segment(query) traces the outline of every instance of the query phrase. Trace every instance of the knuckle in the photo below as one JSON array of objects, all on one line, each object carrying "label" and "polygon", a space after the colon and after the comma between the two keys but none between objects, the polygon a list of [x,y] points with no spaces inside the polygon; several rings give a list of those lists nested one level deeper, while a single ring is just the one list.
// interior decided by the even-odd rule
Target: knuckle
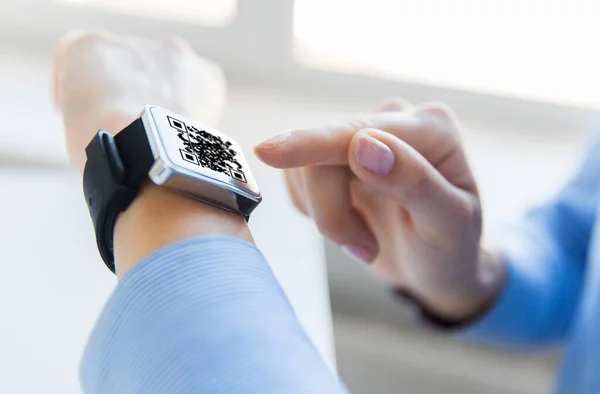
[{"label": "knuckle", "polygon": [[451,108],[448,104],[441,102],[435,102],[431,103],[423,104],[422,108],[423,112],[430,116],[449,122],[451,122],[454,116],[453,112]]},{"label": "knuckle", "polygon": [[457,144],[459,140],[458,130],[453,112],[447,104],[441,103],[432,103],[421,106],[418,110],[417,115],[421,121],[420,132],[425,136],[445,145],[451,144],[449,145]]},{"label": "knuckle", "polygon": [[460,145],[460,139],[458,134],[455,128],[451,127],[437,127],[437,133],[438,144],[442,147],[455,147]]},{"label": "knuckle", "polygon": [[99,30],[82,30],[78,31],[74,31],[65,37],[65,41],[70,48],[75,48],[85,46],[89,46],[101,43],[106,41],[109,37],[109,33]]},{"label": "knuckle", "polygon": [[379,111],[382,112],[390,112],[401,111],[405,110],[411,106],[409,102],[401,98],[393,98],[385,100],[381,103]]},{"label": "knuckle", "polygon": [[100,30],[72,30],[61,38],[55,50],[55,60],[54,65],[55,71],[60,71],[71,64],[81,64],[81,59],[87,59],[91,56],[97,56],[103,53],[103,48],[112,38],[110,33]]},{"label": "knuckle", "polygon": [[77,30],[69,32],[60,40],[55,51],[55,67],[61,68],[73,61],[78,65],[81,59],[87,59],[91,56],[101,56],[107,45],[112,39],[110,33],[99,30]]}]

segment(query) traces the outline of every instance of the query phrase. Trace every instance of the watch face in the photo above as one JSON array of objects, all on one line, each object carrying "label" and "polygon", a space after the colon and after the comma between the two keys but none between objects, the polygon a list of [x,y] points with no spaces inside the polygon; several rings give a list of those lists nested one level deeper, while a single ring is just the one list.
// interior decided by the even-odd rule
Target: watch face
[{"label": "watch face", "polygon": [[238,144],[226,135],[208,126],[155,106],[147,106],[142,114],[146,127],[151,126],[153,137],[159,139],[153,147],[161,158],[172,170],[215,182],[219,182],[227,188],[234,188],[258,197],[259,192],[243,153]]}]

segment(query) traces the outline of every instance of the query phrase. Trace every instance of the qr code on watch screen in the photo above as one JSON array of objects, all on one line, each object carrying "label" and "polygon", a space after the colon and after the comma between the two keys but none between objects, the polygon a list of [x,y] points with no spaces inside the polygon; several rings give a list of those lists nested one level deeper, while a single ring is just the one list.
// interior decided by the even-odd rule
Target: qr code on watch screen
[{"label": "qr code on watch screen", "polygon": [[233,149],[231,141],[224,141],[221,137],[216,136],[211,133],[186,124],[180,120],[167,116],[170,126],[177,131],[177,135],[184,145],[180,152],[182,159],[190,163],[219,172],[223,173],[236,180],[246,183],[246,178],[241,165],[236,159],[237,152]]}]

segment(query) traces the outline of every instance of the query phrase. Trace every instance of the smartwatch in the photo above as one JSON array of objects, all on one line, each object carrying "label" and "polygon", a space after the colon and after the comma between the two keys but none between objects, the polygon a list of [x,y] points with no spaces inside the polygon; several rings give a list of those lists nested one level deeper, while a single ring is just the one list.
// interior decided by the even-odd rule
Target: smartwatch
[{"label": "smartwatch", "polygon": [[114,273],[113,233],[116,220],[120,212],[126,210],[136,196],[142,183],[147,179],[158,185],[164,186],[189,197],[228,211],[242,214],[247,218],[262,200],[260,193],[241,149],[231,138],[219,131],[154,105],[147,105],[138,118],[114,136],[100,129],[86,148],[87,159],[83,177],[83,190],[95,231],[99,252],[107,267]]}]

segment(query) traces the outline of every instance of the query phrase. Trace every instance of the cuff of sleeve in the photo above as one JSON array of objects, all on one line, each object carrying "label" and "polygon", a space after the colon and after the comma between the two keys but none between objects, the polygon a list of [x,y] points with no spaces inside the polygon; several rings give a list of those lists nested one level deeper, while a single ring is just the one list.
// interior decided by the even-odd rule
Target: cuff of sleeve
[{"label": "cuff of sleeve", "polygon": [[505,286],[501,294],[472,316],[467,319],[459,321],[449,321],[428,310],[426,306],[409,292],[402,290],[394,290],[394,295],[412,310],[416,323],[427,329],[434,331],[441,331],[462,338],[474,341],[496,342],[504,347],[508,343],[514,343],[513,333],[515,332],[515,319],[522,320],[529,318],[531,312],[515,307],[528,295],[527,286],[515,271],[515,267],[511,264],[507,264],[507,270],[505,278]]},{"label": "cuff of sleeve", "polygon": [[496,342],[504,346],[508,343],[514,343],[517,335],[515,328],[515,322],[524,322],[531,317],[531,313],[536,313],[527,309],[515,307],[531,296],[528,284],[518,272],[518,268],[509,261],[506,265],[505,287],[502,292],[493,305],[475,321],[471,325],[465,326],[463,330],[457,333],[458,337],[476,341]]},{"label": "cuff of sleeve", "polygon": [[[463,321],[447,321],[432,313],[417,299],[402,291],[394,291],[396,296],[407,303],[414,311],[417,322],[430,329],[443,331],[459,338],[515,350],[524,350],[560,340],[568,329],[580,285],[580,277],[570,261],[562,261],[561,265],[536,254],[536,248],[511,248],[505,255],[506,271],[504,287],[501,293],[488,305],[473,316]],[[555,268],[539,267],[538,261],[544,261],[546,265],[555,264]]]},{"label": "cuff of sleeve", "polygon": [[[130,283],[139,282],[148,277],[154,277],[168,271],[175,269],[179,270],[184,263],[190,261],[195,263],[220,260],[224,258],[231,263],[239,262],[241,257],[245,261],[261,262],[261,264],[250,264],[254,266],[258,265],[271,271],[262,254],[256,246],[248,241],[237,237],[225,235],[207,235],[198,237],[194,237],[178,241],[163,247],[157,250],[144,258],[132,268],[119,282],[115,294],[122,288],[128,287]],[[217,272],[225,271],[216,266],[211,268]],[[227,251],[227,256],[224,255],[223,251]]]},{"label": "cuff of sleeve", "polygon": [[540,346],[557,342],[563,338],[568,329],[579,292],[581,278],[574,262],[561,260],[560,264],[536,253],[536,248],[526,248],[512,249],[505,255],[506,271],[505,287],[494,305],[473,324],[457,333],[457,337],[515,350],[523,350],[536,348]]}]

